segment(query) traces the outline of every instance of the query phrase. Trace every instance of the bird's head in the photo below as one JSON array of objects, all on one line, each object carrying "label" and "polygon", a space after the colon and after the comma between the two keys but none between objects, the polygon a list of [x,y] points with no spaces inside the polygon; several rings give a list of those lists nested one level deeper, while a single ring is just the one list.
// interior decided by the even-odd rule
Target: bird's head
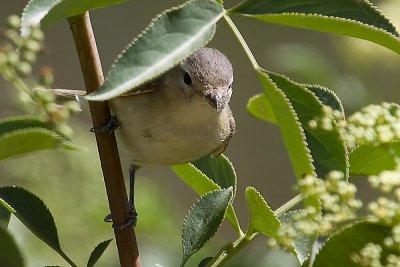
[{"label": "bird's head", "polygon": [[186,59],[180,64],[183,85],[182,86],[184,93],[188,96],[188,100],[195,98],[201,101],[205,101],[218,112],[224,109],[229,102],[232,94],[233,72],[232,65],[226,56],[216,49],[206,47],[198,50]]}]

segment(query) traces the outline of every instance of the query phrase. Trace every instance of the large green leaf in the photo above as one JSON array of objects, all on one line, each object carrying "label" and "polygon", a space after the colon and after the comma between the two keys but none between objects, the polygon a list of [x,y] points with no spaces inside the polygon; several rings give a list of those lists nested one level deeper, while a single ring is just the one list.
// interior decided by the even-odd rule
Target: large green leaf
[{"label": "large green leaf", "polygon": [[250,219],[249,220],[248,234],[250,233],[259,232],[271,237],[275,237],[277,232],[281,226],[280,222],[259,192],[255,188],[251,187],[247,187],[245,194],[247,206],[248,206]]},{"label": "large green leaf", "polygon": [[93,267],[97,262],[103,254],[104,252],[107,248],[112,240],[113,239],[111,239],[99,243],[92,252],[89,258],[87,265],[87,267]]},{"label": "large green leaf", "polygon": [[233,196],[232,187],[226,189],[222,189],[210,192],[203,196],[192,206],[187,215],[184,222],[182,232],[183,259],[181,265],[183,266],[191,255],[192,255],[205,245],[215,234],[219,228],[223,220],[229,204]]},{"label": "large green leaf", "polygon": [[21,267],[25,266],[24,263],[21,253],[17,246],[17,245],[11,235],[4,229],[0,227],[0,266],[9,267]]},{"label": "large green leaf", "polygon": [[395,28],[387,18],[377,9],[367,1],[363,0],[321,0],[317,1],[303,0],[247,0],[234,8],[229,12],[243,15],[266,22],[286,25],[296,27],[351,36],[370,41],[388,48],[400,54],[400,42],[399,35]]},{"label": "large green leaf", "polygon": [[[274,112],[272,107],[267,97],[263,94],[257,94],[249,99],[247,106],[248,111],[255,117],[259,119],[264,120],[268,122],[276,124],[276,120]],[[338,110],[344,115],[344,111],[341,102],[337,96],[334,92],[326,88],[319,85],[307,84],[302,84],[300,85],[308,89],[314,93],[323,104],[330,107],[334,110]]]},{"label": "large green leaf", "polygon": [[383,252],[382,256],[386,256],[389,252],[383,243],[385,238],[389,236],[391,231],[389,227],[373,223],[365,222],[361,222],[338,232],[338,233],[331,236],[316,256],[313,267],[335,267],[339,266],[344,267],[359,267],[360,265],[351,260],[351,255],[354,253],[358,253],[367,243],[374,243],[382,246]]},{"label": "large green leaf", "polygon": [[[316,236],[305,235],[305,234],[299,232],[293,240],[292,242],[294,253],[298,259],[301,264],[305,262],[310,255],[313,247],[313,245],[316,239]],[[296,210],[294,211],[290,211],[285,213],[280,216],[279,217],[280,222],[284,225],[293,223],[293,217],[300,212],[302,212],[300,210]]]},{"label": "large green leaf", "polygon": [[258,69],[257,73],[263,87],[266,95],[274,111],[277,122],[281,130],[281,133],[295,172],[296,178],[300,179],[307,174],[314,174],[315,172],[312,162],[312,158],[309,150],[307,147],[306,138],[296,113],[290,101],[283,92],[272,80],[265,71]]},{"label": "large green leaf", "polygon": [[195,51],[209,42],[215,33],[216,23],[223,15],[225,11],[217,2],[210,0],[192,0],[181,6],[168,10],[155,18],[145,31],[140,34],[117,59],[107,76],[104,85],[98,90],[86,96],[86,99],[96,101],[106,100],[117,96],[132,90],[163,73],[179,63]]},{"label": "large green leaf", "polygon": [[22,188],[14,187],[0,187],[0,203],[11,208],[14,215],[34,234],[64,258],[68,263],[73,263],[61,248],[55,223],[52,215],[42,200],[33,194]]},{"label": "large green leaf", "polygon": [[[214,182],[192,164],[186,163],[188,164],[184,164],[174,165],[170,168],[189,186],[197,193],[200,195],[203,195],[211,191],[221,189],[219,185]],[[243,233],[242,232],[235,212],[232,205],[230,204],[227,211],[226,217],[231,223],[239,234]]]},{"label": "large green leaf", "polygon": [[191,163],[194,164],[193,165],[216,183],[222,188],[227,188],[232,187],[235,196],[236,189],[237,179],[235,170],[232,164],[227,157],[223,155],[219,155],[218,157],[212,157],[209,155],[207,155]]},{"label": "large green leaf", "polygon": [[65,138],[54,132],[44,128],[27,128],[23,129],[13,130],[7,133],[0,135],[0,160],[2,160],[26,154],[43,150],[59,148],[72,149],[76,149],[76,146],[65,140]]},{"label": "large green leaf", "polygon": [[25,7],[22,16],[22,20],[21,31],[23,36],[28,36],[31,26],[37,25],[43,21],[43,24],[48,25],[65,18],[84,13],[85,11],[93,9],[101,8],[113,4],[122,2],[127,0],[95,0],[97,1],[89,0],[31,0]]},{"label": "large green leaf", "polygon": [[324,119],[325,114],[323,109],[324,105],[319,100],[314,93],[299,84],[294,82],[283,76],[268,71],[269,77],[286,96],[290,101],[295,111],[303,129],[306,137],[306,141],[310,150],[318,177],[324,178],[328,172],[335,170],[340,171],[348,177],[348,167],[347,150],[339,127],[333,117],[327,118],[332,120],[332,129],[325,129],[322,127],[311,127],[308,123],[312,120]]},{"label": "large green leaf", "polygon": [[386,144],[374,144],[370,143],[362,144],[358,146],[352,150],[349,156],[350,168],[350,175],[356,176],[359,175],[377,175],[381,172],[385,170],[389,170],[394,169],[397,165],[395,158],[392,156],[400,156],[400,142],[398,141],[392,143]]}]

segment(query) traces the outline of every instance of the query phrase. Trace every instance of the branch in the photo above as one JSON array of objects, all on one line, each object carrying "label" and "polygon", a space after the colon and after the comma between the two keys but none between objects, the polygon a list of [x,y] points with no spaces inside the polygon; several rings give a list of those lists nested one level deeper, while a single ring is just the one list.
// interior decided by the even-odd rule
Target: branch
[{"label": "branch", "polygon": [[[128,201],[124,181],[115,135],[113,134],[96,134],[96,138],[101,165],[113,223],[117,225],[125,223],[129,212]],[[68,19],[75,43],[79,58],[87,93],[95,91],[103,84],[104,80],[101,64],[88,12],[84,14],[72,17]],[[114,229],[121,267],[140,267],[141,265],[135,233],[132,229],[128,229],[118,230]],[[90,111],[94,128],[95,127],[103,126],[110,120],[111,116],[108,101],[102,102],[89,102]]]}]

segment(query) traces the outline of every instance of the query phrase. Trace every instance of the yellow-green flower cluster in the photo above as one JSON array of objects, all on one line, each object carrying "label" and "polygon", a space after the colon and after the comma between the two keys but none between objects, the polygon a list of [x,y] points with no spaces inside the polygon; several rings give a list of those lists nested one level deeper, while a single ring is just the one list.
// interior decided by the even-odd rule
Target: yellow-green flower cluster
[{"label": "yellow-green flower cluster", "polygon": [[369,105],[360,110],[349,117],[345,125],[344,132],[348,147],[351,149],[362,143],[389,143],[399,139],[400,137],[400,106],[396,104],[383,102],[381,105]]},{"label": "yellow-green flower cluster", "polygon": [[347,182],[342,172],[336,171],[332,171],[324,179],[319,179],[309,174],[299,181],[298,188],[304,199],[316,198],[320,200],[321,206],[321,211],[314,206],[308,203],[303,209],[293,213],[292,223],[283,225],[280,230],[278,240],[273,242],[288,245],[294,238],[300,234],[304,234],[308,236],[317,235],[328,235],[334,231],[339,224],[357,217],[357,211],[362,207],[362,202],[356,198],[356,187],[352,184]]},{"label": "yellow-green flower cluster", "polygon": [[[385,239],[382,245],[373,243],[369,243],[364,246],[358,253],[353,253],[351,256],[351,260],[360,266],[367,267],[400,267],[400,255],[397,253],[397,255],[393,254],[394,253],[400,251],[400,225],[396,225],[396,226],[392,228],[392,235],[386,238]],[[384,254],[382,253],[384,249],[389,249],[390,253],[383,257]]]},{"label": "yellow-green flower cluster", "polygon": [[51,68],[47,67],[42,68],[37,82],[34,82],[32,78],[28,77],[32,71],[32,66],[35,62],[42,48],[44,37],[43,33],[38,27],[32,28],[29,35],[25,38],[21,37],[19,33],[21,22],[19,16],[13,15],[7,19],[7,29],[3,32],[6,38],[6,42],[0,46],[0,73],[6,81],[13,85],[17,90],[19,100],[28,111],[44,119],[58,132],[66,137],[70,137],[72,133],[72,129],[66,124],[71,114],[80,110],[79,102],[73,101],[67,101],[62,104],[57,104],[55,96],[51,90],[47,90],[53,85],[53,72]]},{"label": "yellow-green flower cluster", "polygon": [[316,233],[326,235],[333,231],[337,224],[357,217],[357,211],[362,207],[362,202],[355,198],[357,190],[353,184],[347,182],[342,172],[336,171],[332,171],[324,179],[319,179],[310,175],[303,178],[298,184],[298,189],[305,198],[315,197],[319,199],[321,203],[321,214],[313,207],[306,207],[304,215],[300,214],[296,221],[295,227],[304,233],[308,234],[312,231],[310,228]]},{"label": "yellow-green flower cluster", "polygon": [[[383,244],[378,244],[368,243],[360,252],[352,254],[352,260],[360,266],[371,267],[400,267],[400,185],[400,166],[398,166],[393,170],[387,170],[383,171],[379,174],[368,177],[368,180],[372,187],[381,191],[383,193],[376,199],[368,204],[368,209],[372,216],[372,220],[376,221],[391,228],[391,234],[384,239]],[[391,252],[390,255],[383,256],[381,252],[385,249]],[[399,163],[399,158],[395,160]]]},{"label": "yellow-green flower cluster", "polygon": [[342,112],[338,110],[333,110],[331,107],[327,106],[323,106],[322,111],[322,116],[316,117],[309,121],[308,123],[309,127],[314,128],[312,129],[319,128],[328,131],[329,131],[333,130],[336,124],[340,126],[342,121],[344,120]]}]

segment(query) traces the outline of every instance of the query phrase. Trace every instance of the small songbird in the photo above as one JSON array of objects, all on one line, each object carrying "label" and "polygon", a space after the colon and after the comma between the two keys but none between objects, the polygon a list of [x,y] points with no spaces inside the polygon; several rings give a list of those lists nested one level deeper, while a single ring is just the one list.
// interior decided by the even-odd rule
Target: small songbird
[{"label": "small songbird", "polygon": [[119,129],[116,133],[118,139],[128,151],[131,157],[131,162],[136,166],[161,165],[169,165],[190,162],[210,153],[215,156],[221,154],[225,149],[231,137],[235,131],[235,122],[228,104],[232,93],[233,71],[232,66],[227,57],[218,50],[206,47],[198,50],[177,66],[173,68],[155,80],[146,84],[133,93],[120,96],[110,101],[112,111],[119,123]]},{"label": "small songbird", "polygon": [[135,172],[139,166],[160,165],[164,166],[194,161],[205,155],[210,154],[216,156],[223,153],[235,131],[235,122],[229,104],[232,93],[233,72],[232,65],[224,54],[214,48],[201,48],[178,65],[156,79],[148,83],[131,93],[125,94],[110,100],[113,119],[108,125],[92,130],[97,133],[106,132],[119,128],[116,132],[118,140],[131,156],[130,181],[130,201],[131,211],[126,223],[113,226],[118,229],[122,229],[136,225],[137,215],[134,203],[134,190]]}]

